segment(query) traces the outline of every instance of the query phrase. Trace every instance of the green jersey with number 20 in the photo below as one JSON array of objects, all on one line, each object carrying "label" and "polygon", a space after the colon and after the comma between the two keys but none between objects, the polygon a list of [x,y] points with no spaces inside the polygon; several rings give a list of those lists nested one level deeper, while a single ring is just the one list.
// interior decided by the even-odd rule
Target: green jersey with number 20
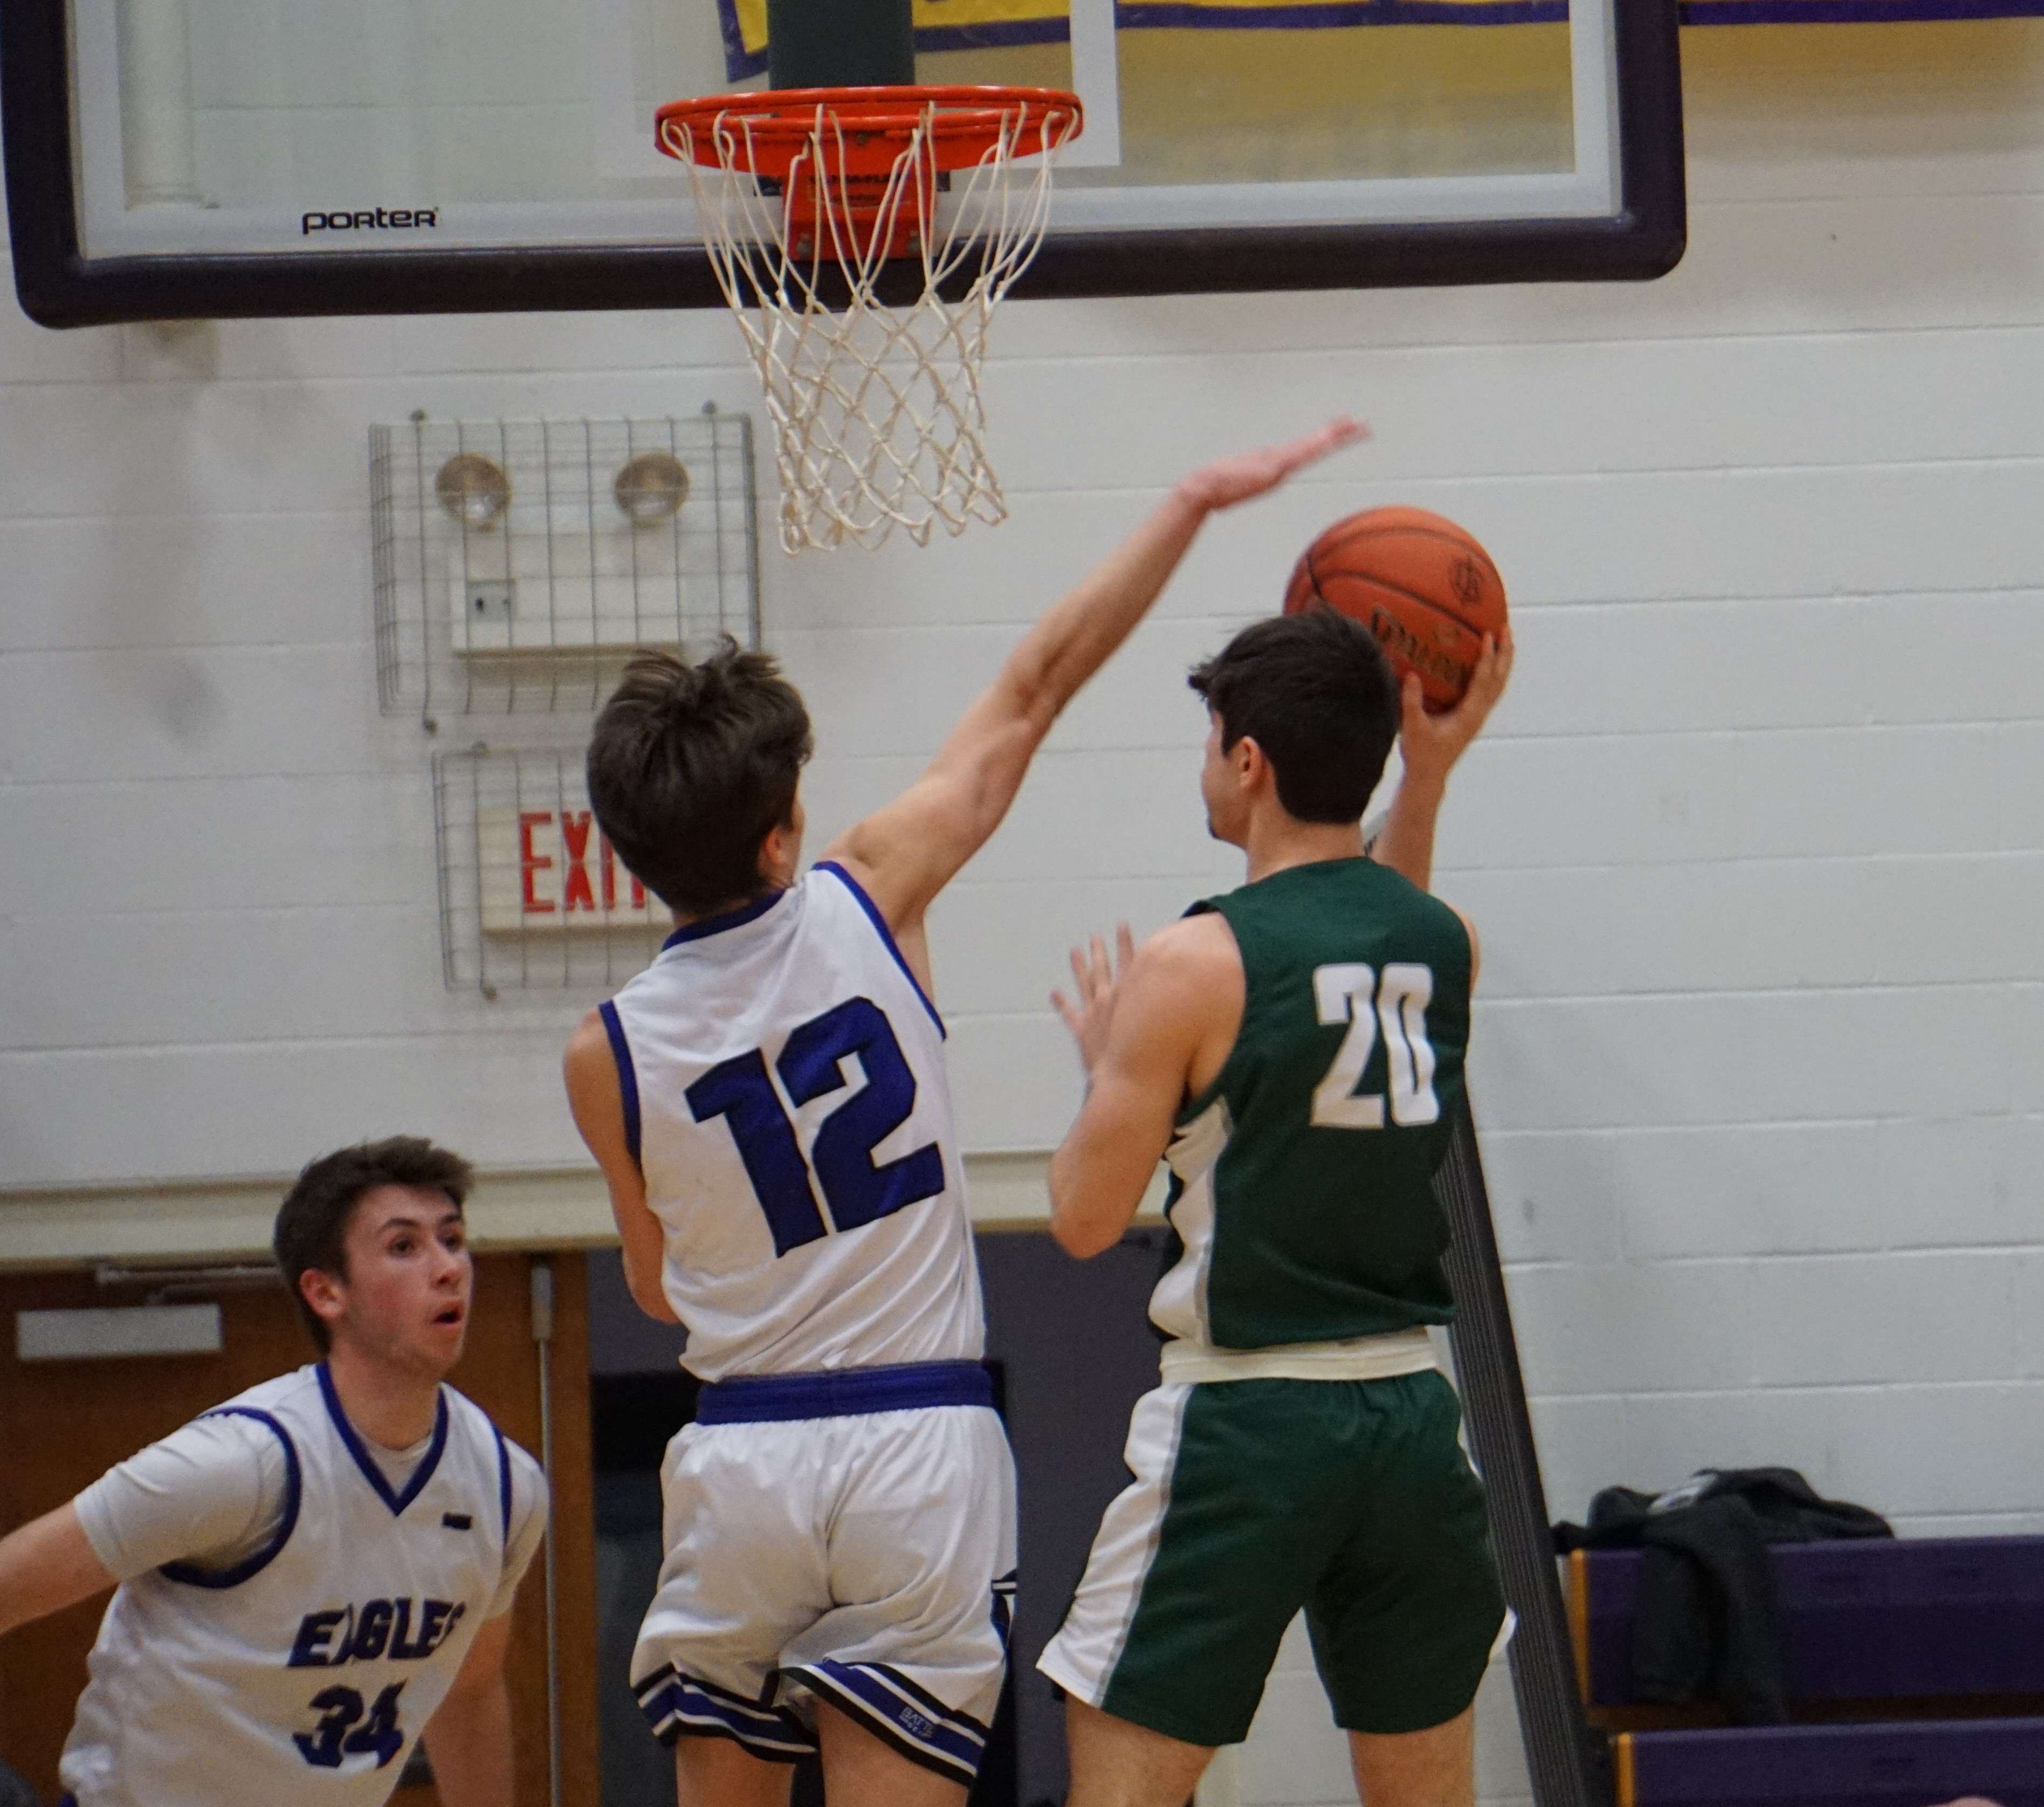
[{"label": "green jersey with number 20", "polygon": [[1448,1228],[1431,1187],[1462,1103],[1471,986],[1470,937],[1455,911],[1375,860],[1358,857],[1291,867],[1193,908],[1224,916],[1241,952],[1247,988],[1240,1030],[1218,1077],[1181,1109],[1166,1158],[1172,1175],[1166,1206],[1177,1255],[1151,1298],[1151,1318],[1169,1336],[1221,1349],[1251,1350],[1377,1335],[1450,1321],[1454,1308],[1441,1265]]}]

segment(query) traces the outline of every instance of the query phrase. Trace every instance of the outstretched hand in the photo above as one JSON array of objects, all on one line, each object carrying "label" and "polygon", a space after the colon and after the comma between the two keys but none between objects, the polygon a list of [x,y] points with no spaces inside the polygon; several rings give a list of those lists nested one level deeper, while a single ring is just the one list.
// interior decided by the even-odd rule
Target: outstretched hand
[{"label": "outstretched hand", "polygon": [[1073,948],[1070,957],[1075,983],[1075,998],[1069,1000],[1061,991],[1051,994],[1051,1002],[1074,1036],[1084,1068],[1089,1076],[1106,1045],[1117,988],[1134,960],[1135,949],[1130,926],[1123,922],[1116,930],[1115,959],[1111,960],[1101,936],[1092,936],[1089,947]]},{"label": "outstretched hand", "polygon": [[1402,763],[1408,779],[1444,782],[1451,767],[1476,736],[1508,685],[1513,663],[1513,644],[1508,625],[1496,636],[1485,636],[1481,652],[1464,696],[1452,709],[1435,714],[1424,708],[1421,681],[1416,673],[1408,671],[1402,683],[1400,748]]},{"label": "outstretched hand", "polygon": [[1232,456],[1202,467],[1181,480],[1178,493],[1205,509],[1223,509],[1266,494],[1301,468],[1370,435],[1367,425],[1345,416],[1335,419],[1317,432],[1285,444]]}]

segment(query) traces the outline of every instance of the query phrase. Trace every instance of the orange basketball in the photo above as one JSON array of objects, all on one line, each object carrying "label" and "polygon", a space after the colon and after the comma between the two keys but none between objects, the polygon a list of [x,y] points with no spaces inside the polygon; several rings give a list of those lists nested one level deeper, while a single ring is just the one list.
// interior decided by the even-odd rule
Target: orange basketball
[{"label": "orange basketball", "polygon": [[1503,582],[1484,548],[1463,529],[1439,515],[1412,507],[1386,506],[1352,515],[1324,530],[1301,558],[1287,586],[1284,612],[1297,613],[1318,600],[1371,629],[1400,680],[1409,669],[1420,675],[1425,704],[1430,712],[1450,709],[1463,696],[1480,656],[1483,636],[1501,633],[1507,618]]}]

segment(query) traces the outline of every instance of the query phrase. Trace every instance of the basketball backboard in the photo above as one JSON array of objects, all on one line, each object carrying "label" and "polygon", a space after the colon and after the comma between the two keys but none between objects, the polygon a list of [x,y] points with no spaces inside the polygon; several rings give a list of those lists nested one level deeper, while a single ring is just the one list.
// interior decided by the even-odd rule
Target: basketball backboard
[{"label": "basketball backboard", "polygon": [[[50,325],[174,317],[718,305],[722,300],[697,242],[686,174],[655,148],[651,116],[663,102],[763,84],[767,0],[11,0],[0,11],[6,162],[17,286],[29,314]],[[1681,256],[1685,220],[1674,0],[914,0],[918,80],[1070,87],[1085,103],[1085,133],[1061,158],[1049,238],[1016,294],[1043,296],[1654,276]]]}]

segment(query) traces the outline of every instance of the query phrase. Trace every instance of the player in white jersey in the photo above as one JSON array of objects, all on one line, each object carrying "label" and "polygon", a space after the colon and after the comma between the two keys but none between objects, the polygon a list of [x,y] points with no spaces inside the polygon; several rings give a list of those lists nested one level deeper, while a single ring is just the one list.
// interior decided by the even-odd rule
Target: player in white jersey
[{"label": "player in white jersey", "polygon": [[376,1807],[392,1794],[410,1745],[423,1732],[445,1807],[508,1807],[513,1798],[509,1704],[503,1674],[513,1593],[544,1532],[547,1489],[538,1466],[442,1378],[460,1355],[473,1287],[461,1210],[471,1172],[461,1158],[413,1137],[342,1149],[307,1167],[279,1211],[275,1251],[322,1361],[248,1390],[117,1467],[71,1501],[0,1540],[0,1633],[114,1586],[60,1767],[67,1801],[78,1807],[275,1807],[284,1801]]},{"label": "player in white jersey", "polygon": [[924,931],[930,902],[999,825],[1052,722],[1155,602],[1208,513],[1258,495],[1361,432],[1345,420],[1297,443],[1214,464],[1184,480],[1144,525],[1024,636],[913,786],[839,837],[805,874],[798,776],[811,748],[807,711],[770,658],[728,647],[699,666],[642,655],[599,717],[588,759],[591,804],[619,857],[674,911],[678,928],[653,964],[577,1030],[565,1063],[574,1114],[608,1182],[632,1296],[651,1316],[687,1327],[689,1367],[705,1380],[698,1419],[670,1444],[663,1468],[666,1562],[634,1655],[632,1680],[656,1732],[674,1744],[682,1807],[777,1807],[789,1798],[789,1762],[820,1747],[832,1807],[951,1807],[976,1773],[1001,1682],[1015,1546],[1012,1469],[984,1368],[982,1306]]}]

